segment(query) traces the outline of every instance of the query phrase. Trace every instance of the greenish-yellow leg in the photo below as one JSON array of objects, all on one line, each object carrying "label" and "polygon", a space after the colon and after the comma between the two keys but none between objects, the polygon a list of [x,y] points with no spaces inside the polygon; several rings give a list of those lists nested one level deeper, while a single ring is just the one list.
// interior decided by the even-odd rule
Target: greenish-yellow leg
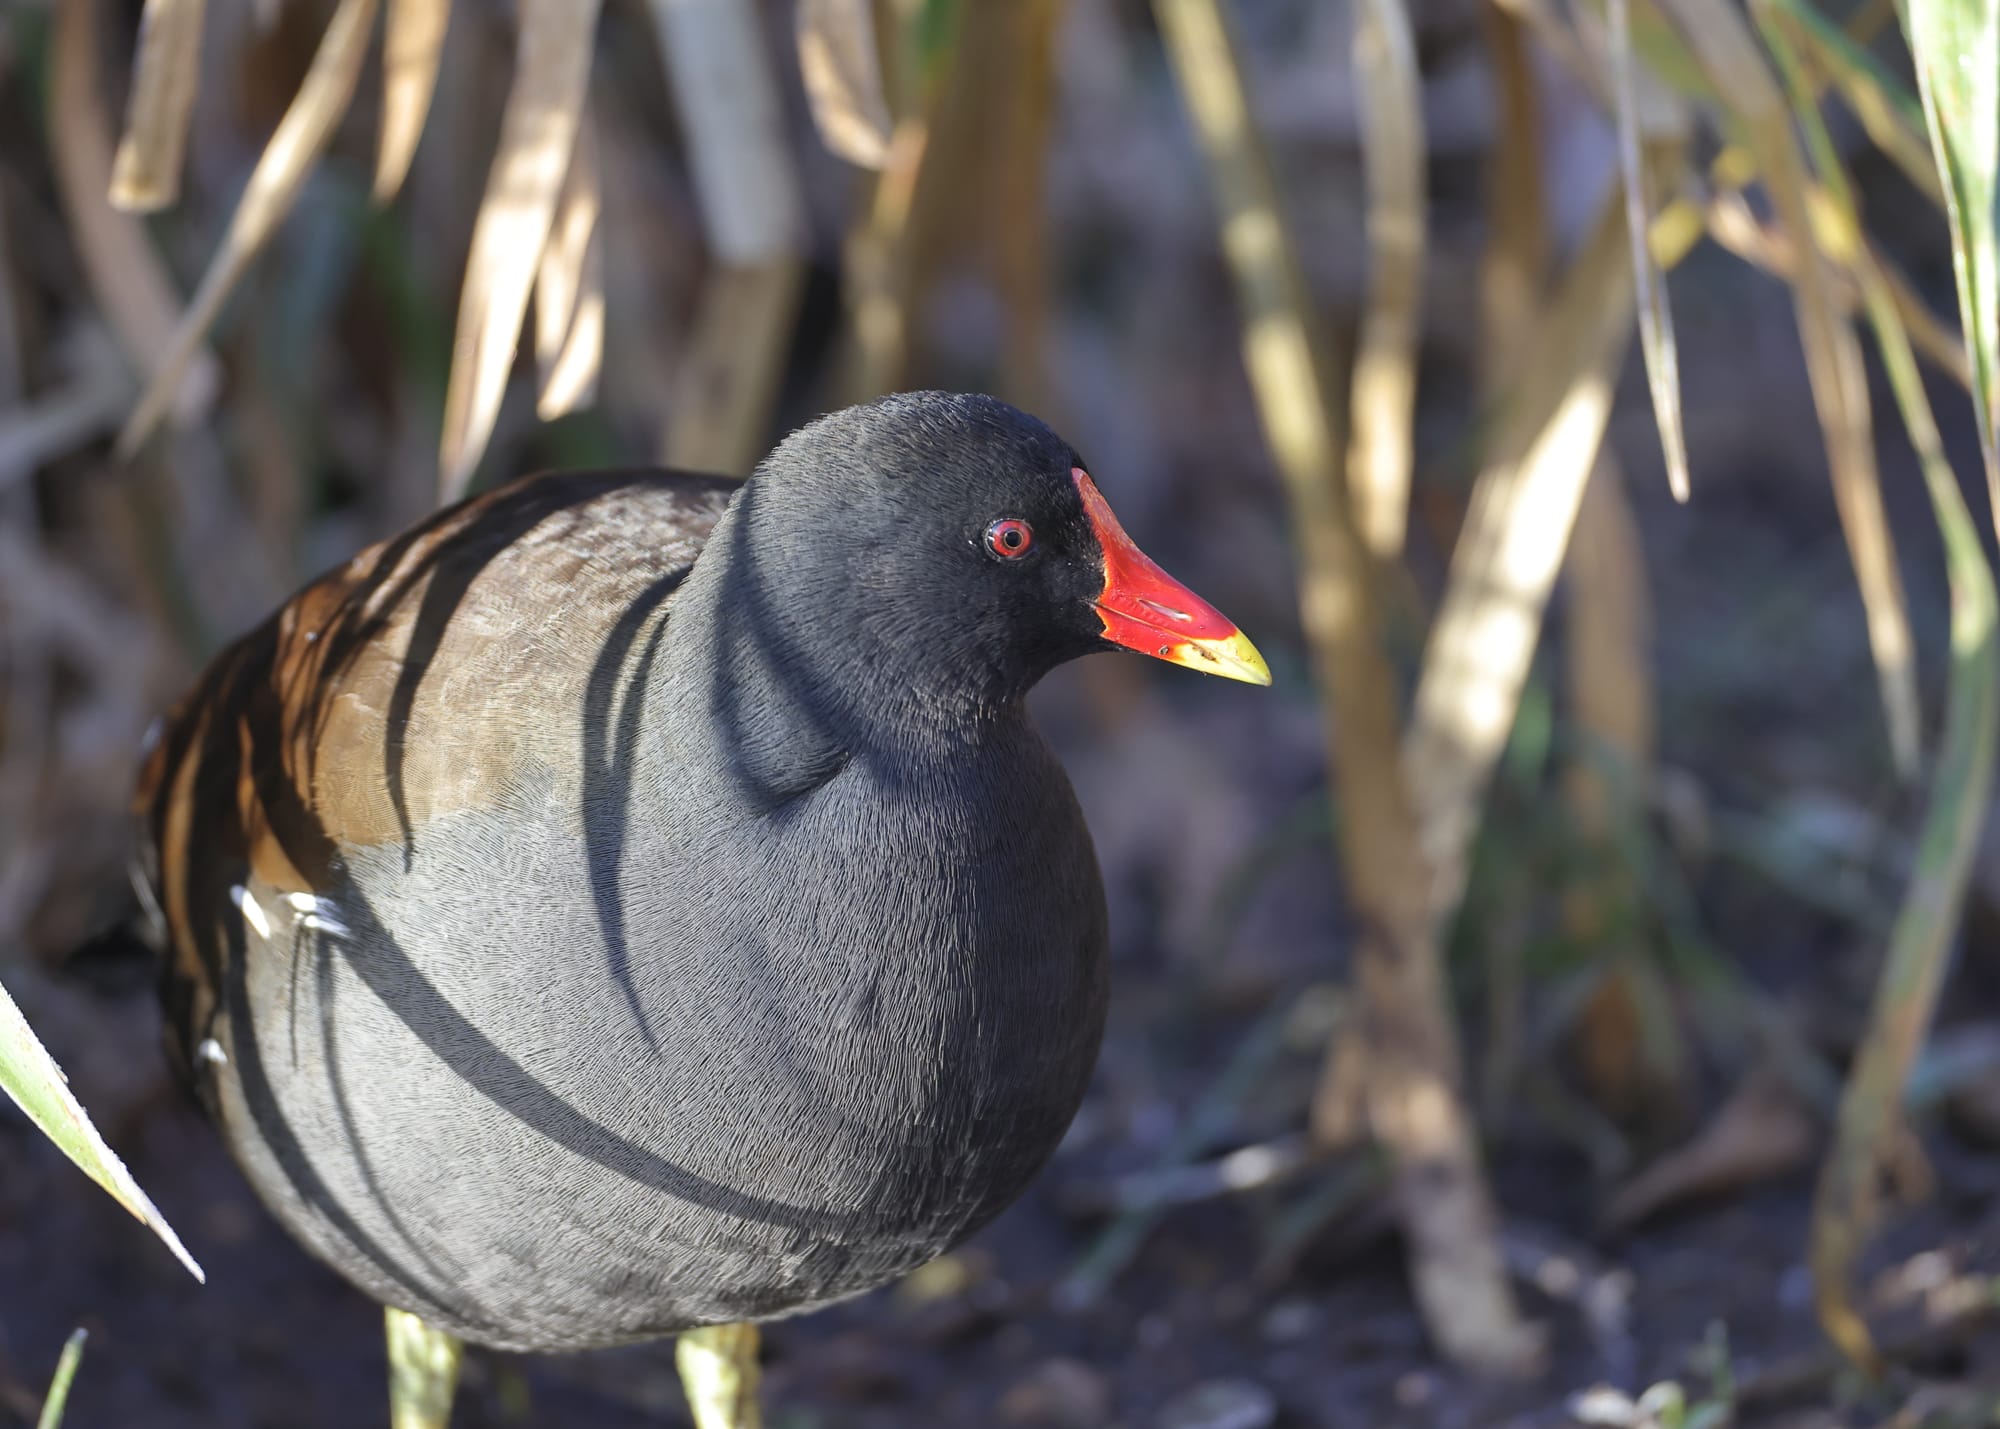
[{"label": "greenish-yellow leg", "polygon": [[386,1331],[390,1371],[391,1429],[446,1429],[462,1360],[462,1343],[454,1336],[429,1325],[417,1316],[391,1307],[386,1310]]},{"label": "greenish-yellow leg", "polygon": [[680,1334],[676,1349],[676,1363],[698,1429],[762,1429],[758,1397],[759,1374],[758,1361],[759,1332],[754,1324],[738,1323],[699,1328]]}]

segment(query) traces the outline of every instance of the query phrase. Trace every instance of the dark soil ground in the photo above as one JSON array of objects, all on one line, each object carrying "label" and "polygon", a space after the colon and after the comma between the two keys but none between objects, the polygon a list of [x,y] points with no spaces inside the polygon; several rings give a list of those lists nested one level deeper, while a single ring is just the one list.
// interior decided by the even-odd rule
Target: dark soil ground
[{"label": "dark soil ground", "polygon": [[[1061,1310],[1051,1292],[1103,1228],[1065,1209],[1115,1149],[1082,1136],[1026,1200],[954,1257],[909,1283],[768,1331],[768,1398],[777,1429],[850,1429],[917,1425],[1188,1428],[1569,1425],[1575,1393],[1605,1382],[1636,1392],[1660,1377],[1707,1389],[1723,1349],[1746,1406],[1738,1423],[1794,1426],[1988,1423],[2000,1396],[2000,1331],[1950,1296],[1984,1292],[1965,1276],[2000,1272],[2000,1156],[1974,1153],[1944,1132],[1932,1138],[1938,1193],[1885,1236],[1865,1283],[1899,1359],[1887,1386],[1869,1389],[1841,1373],[1816,1336],[1801,1256],[1812,1182],[1804,1170],[1749,1192],[1689,1206],[1622,1243],[1592,1243],[1586,1167],[1563,1153],[1505,1152],[1497,1167],[1514,1259],[1555,1295],[1523,1283],[1529,1306],[1552,1336],[1548,1371],[1524,1385],[1483,1384],[1442,1368],[1429,1352],[1390,1237],[1365,1233],[1325,1238],[1280,1274],[1259,1271],[1271,1206],[1258,1196],[1219,1201],[1169,1214],[1127,1272],[1088,1310]],[[141,990],[41,989],[42,1016],[61,1003],[99,1040],[85,1047],[50,1038],[88,1102],[124,1105],[112,1137],[206,1268],[211,1284],[200,1288],[107,1199],[92,1192],[17,1119],[0,1122],[0,1423],[28,1424],[64,1336],[74,1324],[92,1332],[68,1423],[153,1429],[311,1428],[381,1422],[384,1387],[379,1311],[299,1250],[264,1214],[198,1114],[157,1076],[151,1009]],[[464,1426],[575,1425],[606,1429],[685,1422],[667,1345],[563,1358],[472,1355],[457,1422]],[[1199,1044],[1215,1048],[1237,1029],[1216,1018]]]}]

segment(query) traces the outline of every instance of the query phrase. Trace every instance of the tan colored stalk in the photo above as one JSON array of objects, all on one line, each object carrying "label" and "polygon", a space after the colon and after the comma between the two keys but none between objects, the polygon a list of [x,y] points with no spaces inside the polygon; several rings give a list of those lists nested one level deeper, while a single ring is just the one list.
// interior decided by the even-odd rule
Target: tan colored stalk
[{"label": "tan colored stalk", "polygon": [[[1857,336],[1839,309],[1824,254],[1802,245],[1792,284],[1795,312],[1839,513],[1863,600],[1892,755],[1899,771],[1912,776],[1918,761],[1920,712],[1907,610],[1880,490],[1866,380]],[[1716,94],[1725,97],[1740,139],[1754,159],[1784,231],[1797,236],[1813,234],[1809,183],[1786,99],[1740,12],[1724,0],[1661,0]]]},{"label": "tan colored stalk", "polygon": [[806,236],[803,193],[772,65],[764,46],[756,11],[729,0],[652,0],[651,8],[684,131],[710,252],[719,265],[708,277],[671,396],[663,449],[668,464],[739,474],[747,471],[765,445],[771,407],[797,313]]},{"label": "tan colored stalk", "polygon": [[254,168],[225,236],[118,440],[119,455],[129,457],[150,434],[165,413],[183,371],[194,358],[233,286],[292,206],[349,103],[366,53],[377,0],[340,0],[300,88]]},{"label": "tan colored stalk", "polygon": [[1549,596],[1601,441],[1633,322],[1634,287],[1622,196],[1613,195],[1517,362],[1518,376],[1501,401],[1489,446],[1453,556],[1443,599],[1426,648],[1402,759],[1415,806],[1430,883],[1430,907],[1441,930],[1459,904],[1484,791],[1517,712]]},{"label": "tan colored stalk", "polygon": [[372,194],[378,202],[387,202],[398,192],[408,173],[435,92],[450,16],[450,0],[388,0],[383,53],[383,99],[378,158]]},{"label": "tan colored stalk", "polygon": [[[55,9],[52,44],[50,141],[59,194],[90,291],[134,369],[144,378],[156,380],[171,354],[182,300],[138,219],[113,207],[107,197],[113,166],[113,148],[104,100],[98,83],[97,24],[100,0],[64,0]],[[219,366],[207,345],[197,342],[169,387],[168,414],[177,425],[199,420],[212,404],[220,382]]]},{"label": "tan colored stalk", "polygon": [[127,212],[152,212],[169,206],[178,199],[187,138],[200,74],[204,0],[147,0],[142,15],[125,129],[115,159],[110,186],[111,202]]},{"label": "tan colored stalk", "polygon": [[590,404],[594,399],[603,356],[605,307],[601,180],[593,131],[587,117],[579,133],[553,223],[535,277],[536,357],[539,379],[537,416],[549,421]]},{"label": "tan colored stalk", "polygon": [[500,138],[474,229],[460,301],[439,456],[439,500],[448,502],[463,494],[491,436],[514,361],[530,295],[566,177],[586,103],[599,0],[523,0],[519,8],[515,71],[503,115]]},{"label": "tan colored stalk", "polygon": [[892,123],[884,90],[874,14],[869,0],[799,0],[795,13],[795,37],[801,76],[816,127],[829,151],[858,166],[879,170],[886,161]]},{"label": "tan colored stalk", "polygon": [[[2000,608],[1990,567],[1950,465],[1893,299],[1860,240],[1860,222],[1853,192],[1772,0],[1752,0],[1752,10],[1777,56],[1824,188],[1819,235],[1830,254],[1847,265],[1858,284],[1908,434],[1915,447],[1944,546],[1951,601],[1951,662],[1944,732],[1912,878],[1892,931],[1864,1038],[1844,1089],[1834,1145],[1823,1170],[1814,1208],[1811,1247],[1817,1309],[1823,1326],[1843,1351],[1873,1372],[1882,1367],[1868,1328],[1854,1304],[1850,1283],[1853,1265],[1879,1217],[1884,1172],[1900,1154],[1906,1133],[1901,1112],[1909,1078],[1934,1016],[1994,784],[1995,743],[2000,736]],[[1953,66],[1983,47],[1978,37],[1957,35],[1944,46]],[[1991,66],[1970,78],[1991,108],[2000,87]],[[1983,45],[1988,62],[2000,45],[2000,19],[1989,16]],[[1962,178],[1940,158],[1940,170],[1957,203]],[[1987,194],[2000,163],[2000,143],[1988,148]],[[2000,113],[1981,113],[1978,123],[2000,125]],[[1968,344],[1981,342],[1976,322],[1968,321]]]},{"label": "tan colored stalk", "polygon": [[1351,445],[1347,460],[1358,528],[1365,544],[1378,559],[1400,556],[1405,538],[1413,456],[1413,423],[1425,256],[1427,168],[1421,90],[1414,40],[1403,0],[1361,0],[1356,9],[1352,66],[1360,107],[1362,147],[1367,185],[1366,219],[1369,254],[1369,287],[1353,369],[1350,403]]},{"label": "tan colored stalk", "polygon": [[1249,110],[1237,47],[1216,0],[1154,0],[1170,58],[1193,118],[1220,213],[1223,245],[1243,306],[1245,360],[1265,431],[1287,490],[1301,560],[1302,616],[1323,698],[1329,753],[1343,805],[1341,853],[1361,935],[1357,951],[1368,1121],[1392,1159],[1398,1208],[1408,1239],[1414,1288],[1426,1323],[1445,1355],[1491,1372],[1520,1370],[1537,1358],[1537,1337],[1520,1319],[1501,1258],[1477,1143],[1461,1094],[1459,1050],[1449,1011],[1414,814],[1396,756],[1399,734],[1393,672],[1379,642],[1371,559],[1361,539],[1343,472],[1344,439],[1328,394],[1340,390],[1315,342],[1304,285],[1277,203],[1276,186]]}]

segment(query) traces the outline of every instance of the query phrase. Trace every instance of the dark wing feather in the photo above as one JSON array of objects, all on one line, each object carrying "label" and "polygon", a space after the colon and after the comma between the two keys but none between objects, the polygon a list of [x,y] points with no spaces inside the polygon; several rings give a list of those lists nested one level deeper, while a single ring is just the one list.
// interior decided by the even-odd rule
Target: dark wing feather
[{"label": "dark wing feather", "polygon": [[370,547],[305,589],[219,656],[163,723],[148,752],[134,800],[143,827],[137,877],[149,940],[162,952],[169,1049],[199,1089],[200,1048],[211,1035],[231,956],[258,956],[265,938],[245,939],[241,924],[272,916],[241,901],[250,883],[309,902],[332,886],[342,850],[399,841],[408,855],[431,813],[497,799],[523,761],[575,765],[582,735],[581,709],[594,655],[631,603],[688,568],[737,486],[732,481],[655,471],[616,471],[527,477],[443,511],[404,534]]}]

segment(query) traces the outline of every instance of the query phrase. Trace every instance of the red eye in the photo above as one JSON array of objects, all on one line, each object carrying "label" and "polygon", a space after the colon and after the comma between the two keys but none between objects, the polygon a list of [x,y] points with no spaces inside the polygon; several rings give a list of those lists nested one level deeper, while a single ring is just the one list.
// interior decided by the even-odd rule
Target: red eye
[{"label": "red eye", "polygon": [[1009,518],[994,522],[987,530],[986,541],[992,553],[1004,559],[1014,559],[1025,555],[1032,547],[1034,538],[1030,526],[1022,520]]}]

